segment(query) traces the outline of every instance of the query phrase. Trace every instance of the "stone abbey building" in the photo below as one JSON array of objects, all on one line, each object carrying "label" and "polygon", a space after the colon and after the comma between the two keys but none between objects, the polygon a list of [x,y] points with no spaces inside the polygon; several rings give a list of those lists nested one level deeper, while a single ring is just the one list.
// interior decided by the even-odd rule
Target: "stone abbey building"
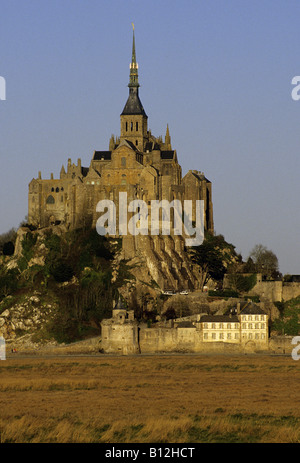
[{"label": "stone abbey building", "polygon": [[176,199],[187,199],[192,200],[201,199],[205,200],[205,227],[209,230],[213,230],[213,219],[211,182],[207,180],[202,172],[191,170],[182,179],[182,170],[177,158],[176,150],[172,149],[168,126],[164,140],[160,137],[156,138],[148,128],[148,118],[139,97],[138,66],[136,60],[135,39],[133,34],[132,58],[130,66],[129,96],[120,117],[121,127],[119,138],[112,136],[109,142],[109,149],[105,151],[95,151],[89,167],[83,167],[79,158],[76,165],[69,159],[66,168],[62,166],[59,179],[54,179],[52,174],[50,179],[41,179],[41,173],[29,183],[29,197],[28,210],[29,222],[41,227],[62,223],[72,228],[80,227],[89,223],[94,227],[99,216],[96,211],[96,205],[100,199],[112,199],[118,205],[119,191],[127,191],[128,201],[138,198],[147,201],[165,199],[169,201]]},{"label": "stone abbey building", "polygon": [[[94,151],[89,167],[82,166],[79,158],[76,165],[69,158],[66,168],[62,166],[59,179],[55,179],[51,173],[51,179],[42,179],[41,173],[29,183],[28,208],[28,222],[38,227],[48,227],[49,225],[62,224],[71,229],[87,226],[95,227],[100,214],[96,210],[97,203],[104,199],[113,200],[118,212],[119,192],[126,192],[128,203],[135,199],[143,199],[150,209],[151,200],[193,200],[204,200],[204,229],[214,232],[213,220],[212,185],[202,172],[191,170],[183,177],[176,151],[172,147],[168,125],[164,138],[154,136],[148,128],[148,118],[139,97],[138,65],[136,60],[135,37],[133,29],[132,59],[130,64],[129,95],[120,117],[120,136],[112,136],[109,142],[109,150]],[[125,252],[128,258],[134,255],[137,243],[126,236],[123,240]],[[161,286],[179,287],[174,278],[170,274],[168,282],[159,281],[158,269],[153,277]],[[148,244],[149,249],[166,249],[166,244],[159,243],[159,236],[155,242]],[[183,242],[178,238],[172,246],[178,252],[183,249]],[[167,256],[160,256],[160,260],[167,262]],[[173,272],[163,271],[164,274]],[[183,275],[183,279],[189,275]]]}]

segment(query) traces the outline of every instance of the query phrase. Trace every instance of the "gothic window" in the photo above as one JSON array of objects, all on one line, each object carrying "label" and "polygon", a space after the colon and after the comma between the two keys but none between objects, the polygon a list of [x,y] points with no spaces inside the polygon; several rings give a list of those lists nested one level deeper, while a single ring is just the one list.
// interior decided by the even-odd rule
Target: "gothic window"
[{"label": "gothic window", "polygon": [[121,183],[122,185],[126,185],[126,175],[124,174],[123,173]]},{"label": "gothic window", "polygon": [[138,140],[136,140],[135,144],[136,142],[136,146],[138,146]]},{"label": "gothic window", "polygon": [[51,191],[54,192],[54,188],[52,186]]},{"label": "gothic window", "polygon": [[55,200],[53,196],[51,195],[47,197],[46,204],[54,204],[55,202]]},{"label": "gothic window", "polygon": [[138,122],[136,122],[136,131],[138,131]]},{"label": "gothic window", "polygon": [[121,159],[121,165],[122,167],[126,167],[126,159],[127,158],[123,157]]},{"label": "gothic window", "polygon": [[126,129],[126,133],[128,130],[128,123],[127,121],[125,125]]},{"label": "gothic window", "polygon": [[57,186],[56,191],[57,192],[59,192],[59,188]]},{"label": "gothic window", "polygon": [[131,131],[133,131],[133,122],[131,122]]}]

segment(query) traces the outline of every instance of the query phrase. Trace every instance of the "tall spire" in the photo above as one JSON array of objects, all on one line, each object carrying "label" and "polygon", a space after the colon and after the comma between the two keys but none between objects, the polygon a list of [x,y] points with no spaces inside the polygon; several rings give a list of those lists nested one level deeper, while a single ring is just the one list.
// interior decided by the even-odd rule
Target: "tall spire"
[{"label": "tall spire", "polygon": [[138,78],[138,65],[136,61],[135,39],[134,28],[134,24],[132,23],[133,30],[133,34],[132,53],[132,59],[130,65],[130,76],[129,85],[128,85],[130,88],[135,87],[139,87]]},{"label": "tall spire", "polygon": [[129,96],[125,106],[121,115],[142,115],[147,117],[141,102],[139,98],[139,88],[140,86],[138,80],[138,65],[136,61],[135,38],[134,28],[134,24],[132,22],[133,31],[132,54],[132,59],[130,65],[130,75],[128,87],[129,87]]}]

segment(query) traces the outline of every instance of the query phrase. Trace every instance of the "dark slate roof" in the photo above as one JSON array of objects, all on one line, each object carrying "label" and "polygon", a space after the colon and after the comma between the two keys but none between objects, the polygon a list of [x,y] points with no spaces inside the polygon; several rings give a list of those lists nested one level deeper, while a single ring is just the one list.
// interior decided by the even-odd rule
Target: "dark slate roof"
[{"label": "dark slate roof", "polygon": [[87,167],[81,167],[81,172],[84,177],[86,177],[89,171],[89,168]]},{"label": "dark slate roof", "polygon": [[170,151],[161,151],[161,159],[170,160],[168,159],[173,159],[174,157],[174,150]]},{"label": "dark slate roof", "polygon": [[129,96],[126,103],[122,113],[120,114],[123,115],[142,115],[146,117],[147,117],[141,102],[137,91],[130,91]]},{"label": "dark slate roof", "polygon": [[266,315],[266,312],[261,309],[260,307],[255,304],[251,302],[252,303],[247,304],[240,312],[240,314],[259,314]]},{"label": "dark slate roof", "polygon": [[238,317],[234,315],[230,317],[231,316],[221,315],[205,315],[201,316],[200,322],[239,322],[239,321]]},{"label": "dark slate roof", "polygon": [[111,160],[111,151],[95,151],[94,154],[93,160],[103,160],[101,159],[107,160]]},{"label": "dark slate roof", "polygon": [[147,151],[151,152],[153,150],[160,150],[160,147],[158,143],[157,142],[149,141],[151,142],[146,142],[145,146],[145,150],[147,153]]},{"label": "dark slate roof", "polygon": [[126,141],[134,151],[138,151],[137,147],[134,145],[134,143],[129,140],[126,139]]}]

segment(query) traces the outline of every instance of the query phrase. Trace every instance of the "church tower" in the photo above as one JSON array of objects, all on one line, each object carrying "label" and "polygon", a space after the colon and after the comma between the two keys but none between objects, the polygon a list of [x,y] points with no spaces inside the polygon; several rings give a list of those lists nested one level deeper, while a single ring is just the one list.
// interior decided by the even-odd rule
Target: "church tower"
[{"label": "church tower", "polygon": [[134,26],[132,23],[133,29],[132,58],[130,63],[129,90],[129,95],[122,113],[120,117],[121,121],[121,131],[120,140],[126,139],[133,143],[139,151],[143,152],[145,144],[147,140],[147,122],[148,118],[145,112],[139,97],[138,67],[136,59],[135,42]]}]

